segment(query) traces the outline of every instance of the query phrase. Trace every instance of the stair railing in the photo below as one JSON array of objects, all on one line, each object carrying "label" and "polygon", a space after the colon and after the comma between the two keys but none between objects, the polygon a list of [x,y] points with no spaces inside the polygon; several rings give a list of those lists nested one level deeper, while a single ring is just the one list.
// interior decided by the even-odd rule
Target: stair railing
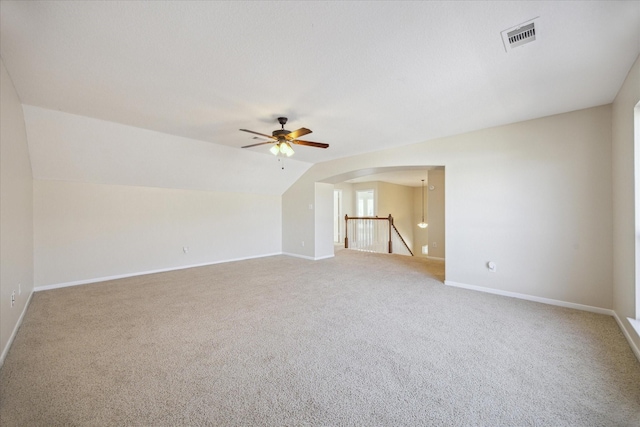
[{"label": "stair railing", "polygon": [[373,217],[350,217],[345,214],[345,248],[355,249],[364,251],[386,253],[393,253],[393,241],[395,233],[411,255],[413,254],[393,223],[393,219],[392,214],[385,218]]},{"label": "stair railing", "polygon": [[[412,251],[402,236],[399,231],[392,222],[393,233],[392,234],[392,240],[395,240],[396,244],[395,243],[394,248],[398,248],[400,249],[395,249],[398,254],[414,256]],[[408,254],[404,252],[405,249],[408,253]]]}]

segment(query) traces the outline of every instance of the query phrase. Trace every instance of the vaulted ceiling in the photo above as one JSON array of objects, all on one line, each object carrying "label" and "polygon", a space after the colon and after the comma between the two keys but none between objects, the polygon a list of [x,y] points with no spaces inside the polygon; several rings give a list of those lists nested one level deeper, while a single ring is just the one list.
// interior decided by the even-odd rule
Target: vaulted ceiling
[{"label": "vaulted ceiling", "polygon": [[[383,2],[180,2],[7,1],[0,1],[0,52],[23,103],[235,148],[257,142],[239,128],[268,133],[279,127],[275,119],[282,114],[290,118],[286,129],[309,128],[314,132],[304,139],[329,143],[329,150],[295,146],[295,159],[313,163],[454,134],[610,103],[640,51],[640,1],[494,2]],[[535,18],[536,41],[506,52],[500,32]],[[269,156],[267,145],[248,149]]]}]

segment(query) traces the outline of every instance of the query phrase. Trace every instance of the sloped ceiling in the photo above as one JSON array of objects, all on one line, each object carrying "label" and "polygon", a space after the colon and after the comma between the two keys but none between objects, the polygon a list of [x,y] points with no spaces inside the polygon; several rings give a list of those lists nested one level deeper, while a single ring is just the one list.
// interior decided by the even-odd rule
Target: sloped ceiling
[{"label": "sloped ceiling", "polygon": [[[239,127],[266,133],[278,128],[275,117],[289,116],[288,130],[307,127],[314,131],[307,139],[331,144],[327,150],[296,146],[295,160],[313,163],[519,121],[610,103],[640,51],[640,1],[499,2],[185,2],[1,1],[0,52],[23,103],[235,148],[256,142]],[[536,17],[537,41],[506,52],[499,32]],[[268,158],[268,145],[249,149]]]},{"label": "sloped ceiling", "polygon": [[37,179],[91,183],[238,193],[282,195],[312,164],[291,159],[267,157],[257,153],[115,123],[32,106],[23,106],[33,176]]}]

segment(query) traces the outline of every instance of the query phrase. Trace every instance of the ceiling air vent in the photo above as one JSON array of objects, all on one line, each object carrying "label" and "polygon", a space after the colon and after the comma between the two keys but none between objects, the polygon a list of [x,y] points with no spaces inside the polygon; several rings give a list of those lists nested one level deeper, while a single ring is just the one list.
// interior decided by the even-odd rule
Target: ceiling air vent
[{"label": "ceiling air vent", "polygon": [[501,32],[504,45],[507,52],[512,49],[534,41],[536,40],[536,31],[535,24],[534,19],[533,19],[514,27],[505,30]]},{"label": "ceiling air vent", "polygon": [[521,28],[507,33],[509,43],[511,48],[517,47],[535,40],[535,31],[534,22]]}]

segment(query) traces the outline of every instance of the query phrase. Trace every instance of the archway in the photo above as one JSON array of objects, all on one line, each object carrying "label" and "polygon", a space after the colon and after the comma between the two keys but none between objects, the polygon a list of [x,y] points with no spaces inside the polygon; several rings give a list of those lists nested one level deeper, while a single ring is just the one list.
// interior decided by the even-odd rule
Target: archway
[{"label": "archway", "polygon": [[[372,215],[383,218],[392,215],[404,238],[408,241],[415,256],[444,261],[446,245],[444,206],[444,166],[425,165],[421,166],[379,167],[356,170],[322,179],[320,183],[333,184],[334,191],[340,191],[342,195],[341,211],[350,216],[357,216],[358,210],[356,194],[366,189],[375,193],[375,206]],[[428,229],[422,229],[417,226],[423,213],[430,223]],[[421,179],[426,179],[427,186],[424,190],[424,205],[422,202]],[[340,225],[334,222],[340,220],[334,216],[333,230]]]}]

